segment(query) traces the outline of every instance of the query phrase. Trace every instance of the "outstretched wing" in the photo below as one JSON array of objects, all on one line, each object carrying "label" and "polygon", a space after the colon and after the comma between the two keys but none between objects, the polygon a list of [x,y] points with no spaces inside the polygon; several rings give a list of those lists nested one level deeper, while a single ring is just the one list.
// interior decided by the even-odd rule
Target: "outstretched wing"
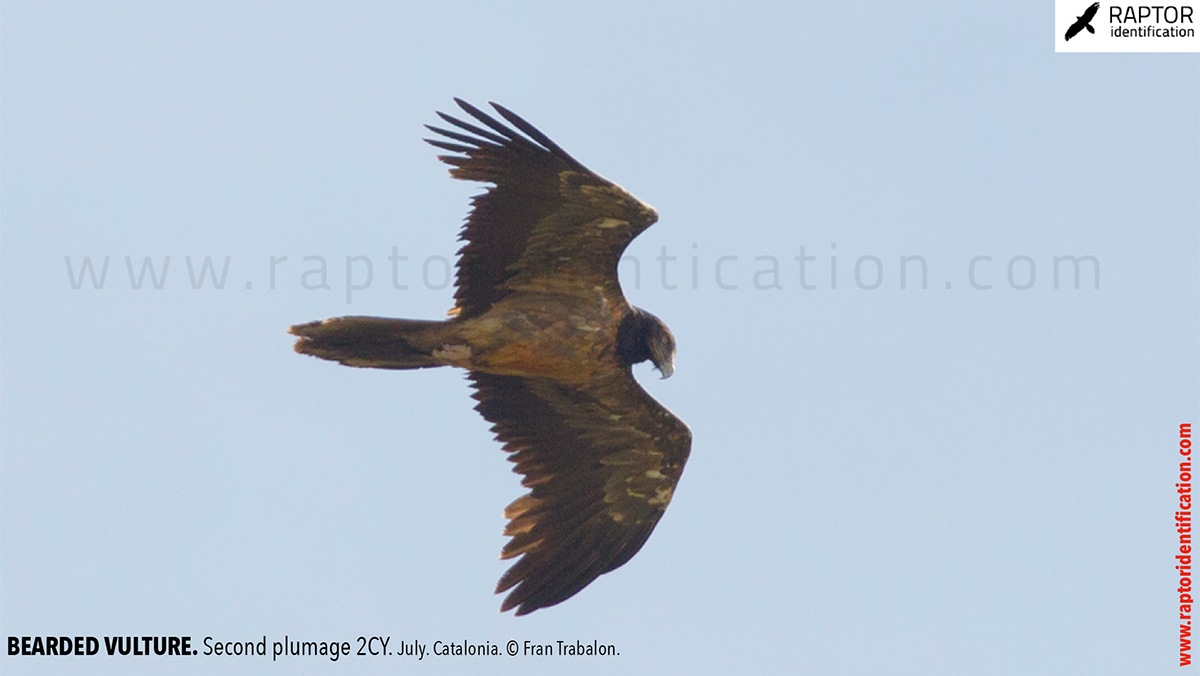
[{"label": "outstretched wing", "polygon": [[503,549],[501,559],[521,557],[498,582],[497,594],[511,589],[500,610],[517,609],[517,616],[565,601],[601,575],[626,563],[644,544],[668,505],[690,451],[691,434],[687,426],[647,394],[625,368],[583,391],[550,379],[471,373],[478,410],[489,422],[530,491],[507,507],[504,515],[510,520],[504,533],[512,538]]},{"label": "outstretched wing", "polygon": [[1096,2],[1089,6],[1081,18],[1084,24],[1089,24],[1098,12],[1100,3]]},{"label": "outstretched wing", "polygon": [[456,178],[490,183],[494,186],[473,199],[473,209],[459,237],[466,243],[459,252],[456,299],[459,317],[477,316],[510,293],[524,288],[567,292],[600,286],[618,292],[616,265],[627,244],[657,219],[655,211],[615,184],[588,170],[532,125],[496,103],[491,105],[516,131],[460,99],[454,101],[483,127],[440,113],[441,118],[458,130],[427,127],[448,140],[427,140],[430,144],[457,154],[438,157],[454,167],[450,172]]},{"label": "outstretched wing", "polygon": [[1069,41],[1073,37],[1080,32],[1085,24],[1082,20],[1078,20],[1070,26],[1065,34],[1065,40]]}]

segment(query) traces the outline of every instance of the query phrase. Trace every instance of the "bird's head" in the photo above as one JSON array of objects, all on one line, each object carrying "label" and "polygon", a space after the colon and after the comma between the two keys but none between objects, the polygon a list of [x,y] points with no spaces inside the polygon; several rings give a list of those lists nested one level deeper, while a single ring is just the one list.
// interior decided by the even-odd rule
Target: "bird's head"
[{"label": "bird's head", "polygon": [[650,360],[665,380],[673,374],[676,345],[673,335],[667,326],[656,316],[638,308],[633,308],[622,320],[618,330],[617,351],[628,366]]}]

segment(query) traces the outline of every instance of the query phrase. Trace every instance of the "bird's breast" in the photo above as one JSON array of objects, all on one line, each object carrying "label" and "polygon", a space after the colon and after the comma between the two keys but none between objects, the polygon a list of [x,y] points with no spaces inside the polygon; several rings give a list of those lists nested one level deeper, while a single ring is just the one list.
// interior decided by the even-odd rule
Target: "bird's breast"
[{"label": "bird's breast", "polygon": [[551,378],[562,382],[581,383],[588,381],[597,371],[614,368],[617,319],[608,307],[589,303],[576,303],[571,299],[531,298],[498,304],[482,316],[468,321],[462,333],[471,347],[471,368],[493,374]]}]

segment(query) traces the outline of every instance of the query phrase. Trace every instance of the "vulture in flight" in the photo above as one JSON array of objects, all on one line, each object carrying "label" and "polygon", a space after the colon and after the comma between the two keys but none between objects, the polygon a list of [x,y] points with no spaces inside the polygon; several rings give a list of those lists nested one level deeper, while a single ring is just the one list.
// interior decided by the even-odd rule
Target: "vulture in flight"
[{"label": "vulture in flight", "polygon": [[1068,41],[1080,32],[1086,28],[1089,33],[1095,33],[1095,29],[1091,26],[1091,22],[1099,10],[1100,2],[1095,2],[1086,9],[1083,15],[1077,17],[1075,22],[1070,26],[1065,34],[1065,40]]},{"label": "vulture in flight", "polygon": [[565,601],[600,576],[625,564],[645,543],[670,501],[690,451],[691,433],[685,424],[643,390],[633,376],[632,365],[650,360],[666,379],[672,374],[676,340],[661,319],[628,303],[618,283],[617,262],[630,242],[657,220],[657,212],[615,184],[590,171],[528,122],[501,106],[491,104],[508,125],[468,103],[454,99],[473,122],[438,113],[451,128],[427,127],[441,137],[427,142],[452,154],[440,156],[454,178],[493,184],[473,200],[473,208],[461,232],[454,307],[445,322],[348,316],[292,326],[296,351],[354,367],[405,369],[452,366],[467,369],[479,411],[489,422],[528,491],[505,509],[507,543],[500,558],[519,558],[500,579],[495,593],[509,592],[500,609],[521,615]]}]

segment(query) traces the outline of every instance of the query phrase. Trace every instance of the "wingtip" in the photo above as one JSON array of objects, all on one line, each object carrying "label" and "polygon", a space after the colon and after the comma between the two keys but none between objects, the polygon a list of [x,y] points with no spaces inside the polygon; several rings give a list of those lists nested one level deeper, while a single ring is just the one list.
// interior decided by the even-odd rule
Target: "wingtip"
[{"label": "wingtip", "polygon": [[486,117],[486,113],[482,111],[468,102],[460,98],[455,97],[454,100],[456,104],[466,112],[479,119],[480,114]]},{"label": "wingtip", "polygon": [[[505,597],[500,606],[500,612],[503,613],[507,612],[518,606],[513,597],[513,593]],[[499,594],[504,593],[508,589],[502,589],[499,584],[494,594]]]},{"label": "wingtip", "polygon": [[513,616],[516,617],[527,615],[539,609],[542,606],[532,605],[520,602],[514,599],[514,594],[511,594],[505,598],[500,607],[500,612],[504,613],[515,609]]}]

